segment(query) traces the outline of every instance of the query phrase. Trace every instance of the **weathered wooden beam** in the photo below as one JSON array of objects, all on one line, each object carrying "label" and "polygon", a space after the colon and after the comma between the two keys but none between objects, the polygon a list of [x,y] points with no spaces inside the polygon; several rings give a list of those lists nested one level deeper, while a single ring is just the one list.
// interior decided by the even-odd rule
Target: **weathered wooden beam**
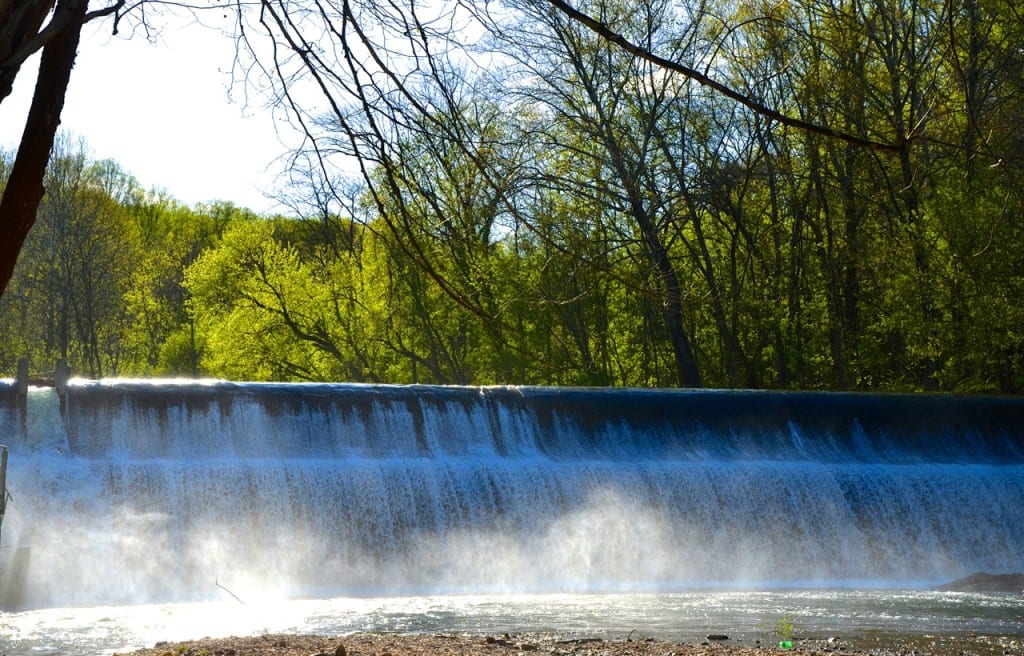
[{"label": "weathered wooden beam", "polygon": [[21,397],[26,397],[29,383],[29,362],[28,358],[19,358],[17,365],[16,384],[17,394]]},{"label": "weathered wooden beam", "polygon": [[6,446],[0,445],[0,529],[2,529],[2,521],[5,513],[7,500],[8,496],[6,488],[6,474],[8,455],[8,450]]},{"label": "weathered wooden beam", "polygon": [[29,362],[28,358],[20,358],[17,365],[16,388],[17,417],[18,427],[22,436],[26,435],[27,429],[27,397],[29,382]]},{"label": "weathered wooden beam", "polygon": [[54,381],[54,386],[59,396],[63,398],[67,388],[67,385],[70,374],[70,370],[65,359],[58,359],[55,364]]}]

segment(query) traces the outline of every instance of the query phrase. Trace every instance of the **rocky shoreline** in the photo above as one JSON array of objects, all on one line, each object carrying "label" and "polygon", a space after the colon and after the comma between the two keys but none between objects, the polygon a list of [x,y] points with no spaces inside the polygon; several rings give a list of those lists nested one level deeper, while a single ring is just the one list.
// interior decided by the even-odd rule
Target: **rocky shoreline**
[{"label": "rocky shoreline", "polygon": [[791,648],[780,648],[775,641],[767,644],[715,639],[694,643],[671,642],[648,638],[634,639],[573,638],[525,635],[516,636],[442,635],[373,633],[357,633],[343,636],[269,634],[249,637],[208,638],[178,643],[158,643],[153,647],[132,652],[131,656],[535,656],[680,656],[750,656],[772,654],[782,656],[788,654],[830,656],[1024,656],[1024,639],[1020,636],[945,636],[867,635],[848,640],[836,637],[811,640],[796,640]]},{"label": "rocky shoreline", "polygon": [[[731,639],[725,634],[710,634],[700,642],[674,642],[638,636],[621,639],[561,636],[546,634],[509,635],[443,635],[363,632],[341,636],[270,634],[242,637],[208,638],[176,643],[161,642],[149,648],[115,656],[704,656],[805,655],[828,656],[1024,656],[1024,628],[1022,624],[1021,630],[1013,635],[946,634],[940,635],[866,631],[856,636],[802,637],[784,641],[769,633],[755,640]],[[978,572],[936,588],[943,591],[1021,593],[1024,589],[1024,574],[993,574]]]}]

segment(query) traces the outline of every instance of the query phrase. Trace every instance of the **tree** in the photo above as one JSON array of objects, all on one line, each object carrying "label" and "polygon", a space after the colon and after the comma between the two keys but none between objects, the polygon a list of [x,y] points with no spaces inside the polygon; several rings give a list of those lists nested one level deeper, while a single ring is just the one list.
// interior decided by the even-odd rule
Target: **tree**
[{"label": "tree", "polygon": [[[21,248],[35,220],[38,207],[44,193],[43,180],[59,123],[65,94],[76,55],[82,28],[90,20],[119,12],[124,0],[92,12],[88,12],[88,0],[57,0],[55,6],[52,1],[22,2],[15,0],[0,0],[0,102],[8,96],[24,62],[33,54],[41,50],[40,65],[33,97],[29,110],[23,135],[9,174],[8,183],[0,200],[0,296],[4,292],[12,274]],[[43,23],[49,14],[51,19],[44,27]]]},{"label": "tree", "polygon": [[138,261],[126,286],[125,301],[126,324],[120,341],[125,354],[124,372],[130,374],[199,375],[201,354],[197,338],[195,321],[189,310],[190,299],[183,284],[184,272],[204,251],[214,246],[229,222],[244,215],[244,211],[230,204],[218,203],[188,208],[163,195],[147,194],[128,203],[125,209],[127,220],[138,237]]},{"label": "tree", "polygon": [[[664,193],[668,191],[656,172],[660,153],[655,135],[663,126],[663,116],[669,106],[679,101],[682,90],[672,75],[661,76],[651,64],[607,51],[600,40],[561,15],[526,2],[518,8],[523,12],[522,28],[504,32],[508,49],[539,83],[521,91],[527,102],[544,106],[549,129],[539,126],[534,136],[557,148],[574,152],[583,176],[567,176],[548,182],[577,197],[600,196],[603,207],[593,217],[612,216],[612,233],[620,232],[623,244],[639,254],[651,272],[646,285],[661,313],[674,356],[677,385],[690,387],[701,386],[701,377],[685,320],[683,282],[667,242],[671,221],[666,212],[669,202]],[[650,40],[687,42],[686,32],[667,34],[675,17],[663,3],[643,3],[637,7],[611,2],[595,5],[610,19],[646,35]],[[629,226],[616,225],[618,217],[628,219]]]},{"label": "tree", "polygon": [[563,0],[548,0],[549,4],[573,22],[585,27],[609,42],[638,58],[649,62],[662,69],[674,71],[780,124],[868,148],[891,152],[899,152],[906,148],[906,142],[895,143],[875,141],[837,128],[792,116],[771,107],[755,97],[742,93],[702,72],[695,67],[686,65],[674,59],[657,55],[652,48],[640,45],[615,31],[608,23],[578,10]]},{"label": "tree", "polygon": [[30,356],[38,363],[62,358],[77,371],[90,376],[116,375],[123,360],[120,337],[125,319],[122,298],[128,279],[129,262],[135,258],[135,242],[122,203],[110,193],[119,187],[131,195],[134,183],[113,163],[90,163],[81,144],[62,137],[58,142],[45,181],[49,191],[41,206],[37,223],[25,245],[23,254],[9,288],[11,296],[3,301],[4,318],[16,327],[22,345],[21,354]]},{"label": "tree", "polygon": [[204,370],[215,375],[263,380],[343,380],[376,382],[381,379],[373,364],[359,354],[366,341],[358,339],[352,349],[349,328],[360,325],[345,315],[352,307],[345,301],[353,287],[344,258],[335,262],[326,278],[299,255],[299,248],[280,239],[278,228],[270,221],[245,216],[234,220],[224,232],[217,246],[203,253],[185,272],[185,286],[190,295]]},{"label": "tree", "polygon": [[[26,276],[9,287],[38,317],[52,310],[53,319],[4,322],[5,335],[30,334],[31,322],[63,329],[65,350],[89,372],[164,371],[265,378],[451,382],[485,382],[1009,391],[1024,388],[1024,343],[1020,331],[1024,236],[1013,217],[1022,210],[1019,120],[1024,114],[1021,12],[1004,0],[958,6],[938,0],[852,0],[644,2],[373,3],[357,0],[285,4],[239,5],[240,62],[277,94],[307,138],[296,154],[295,218],[259,221],[227,205],[182,208],[130,189],[114,166],[55,158],[36,233],[24,247]],[[141,264],[128,271],[89,242],[86,227],[98,234],[117,229]],[[36,266],[45,240],[72,245],[86,260],[48,269]],[[4,157],[0,166],[15,178],[16,159]],[[104,303],[99,287],[120,301]]]}]

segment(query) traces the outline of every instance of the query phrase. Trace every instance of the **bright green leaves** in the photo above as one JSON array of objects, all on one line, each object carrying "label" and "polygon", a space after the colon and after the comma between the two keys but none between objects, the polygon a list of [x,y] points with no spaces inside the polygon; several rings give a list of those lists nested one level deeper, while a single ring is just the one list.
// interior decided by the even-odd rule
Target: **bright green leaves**
[{"label": "bright green leaves", "polygon": [[202,355],[200,363],[204,370],[215,376],[263,380],[328,377],[332,373],[330,363],[337,354],[332,328],[329,288],[314,278],[308,266],[301,262],[296,248],[277,241],[272,221],[257,219],[242,219],[229,224],[217,245],[200,256],[186,271],[184,286],[189,292]]}]

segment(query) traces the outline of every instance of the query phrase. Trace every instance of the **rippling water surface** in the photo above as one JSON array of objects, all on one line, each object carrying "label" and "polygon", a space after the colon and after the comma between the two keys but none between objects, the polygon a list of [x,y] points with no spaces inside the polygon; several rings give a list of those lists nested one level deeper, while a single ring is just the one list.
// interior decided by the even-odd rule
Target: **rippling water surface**
[{"label": "rippling water surface", "polygon": [[62,654],[87,656],[150,646],[156,642],[268,632],[338,634],[359,631],[490,634],[501,633],[553,633],[563,635],[623,638],[628,636],[697,641],[709,632],[729,634],[735,640],[751,641],[768,638],[779,621],[791,617],[798,637],[815,638],[891,633],[906,636],[973,634],[1024,637],[1024,596],[876,590],[868,591],[835,591],[731,592],[665,594],[465,596],[269,601],[228,599],[216,602],[41,610],[0,614],[0,651],[10,656]]}]

